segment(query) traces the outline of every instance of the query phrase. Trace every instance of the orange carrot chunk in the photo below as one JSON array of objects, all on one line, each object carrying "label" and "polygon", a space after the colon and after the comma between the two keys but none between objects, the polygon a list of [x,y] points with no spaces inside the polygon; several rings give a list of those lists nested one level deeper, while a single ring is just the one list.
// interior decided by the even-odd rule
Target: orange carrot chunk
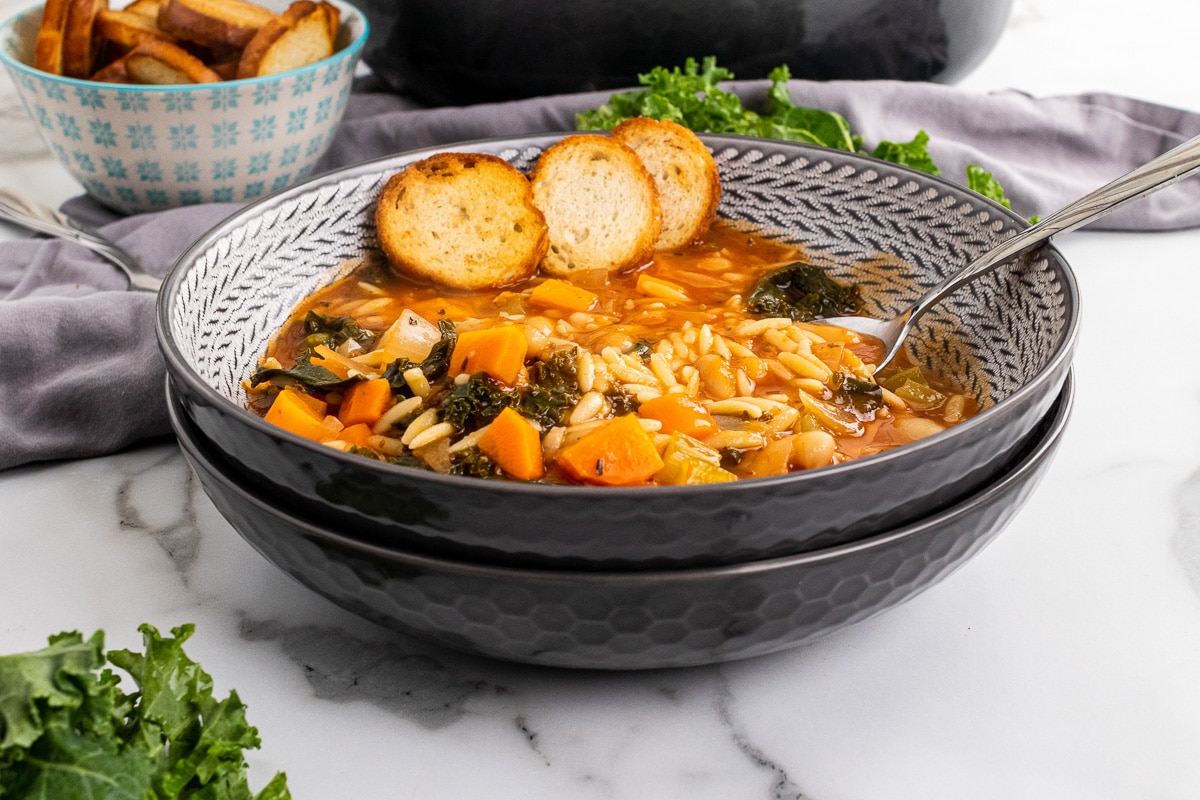
[{"label": "orange carrot chunk", "polygon": [[363,446],[367,446],[367,440],[373,433],[372,427],[364,423],[357,423],[352,425],[347,426],[337,434],[337,439],[353,445]]},{"label": "orange carrot chunk", "polygon": [[330,438],[332,432],[324,423],[327,405],[324,401],[312,397],[293,387],[286,387],[279,392],[265,416],[266,421],[302,437],[318,441]]},{"label": "orange carrot chunk", "polygon": [[497,327],[460,333],[451,360],[450,375],[465,373],[471,374],[482,372],[503,383],[513,386],[521,372],[527,352],[527,342],[523,330],[515,325],[502,325]]},{"label": "orange carrot chunk", "polygon": [[373,426],[391,404],[392,396],[390,383],[384,377],[352,383],[344,395],[337,417],[346,427],[361,423]]},{"label": "orange carrot chunk", "polygon": [[702,404],[690,397],[678,394],[666,394],[643,403],[639,406],[638,413],[642,417],[656,420],[662,423],[661,433],[668,434],[679,432],[697,439],[703,439],[717,432],[719,427],[715,420]]},{"label": "orange carrot chunk", "polygon": [[663,467],[663,462],[651,436],[642,428],[635,415],[624,415],[589,433],[559,452],[555,462],[570,476],[583,483],[611,486],[643,484]]},{"label": "orange carrot chunk", "polygon": [[544,476],[545,472],[539,430],[512,408],[506,407],[493,421],[483,434],[478,443],[479,449],[490,458],[508,475],[521,480],[537,480]]},{"label": "orange carrot chunk", "polygon": [[530,295],[530,301],[541,306],[555,307],[570,311],[585,312],[590,310],[597,302],[598,296],[594,293],[576,286],[564,280],[551,278],[546,280],[534,288]]}]

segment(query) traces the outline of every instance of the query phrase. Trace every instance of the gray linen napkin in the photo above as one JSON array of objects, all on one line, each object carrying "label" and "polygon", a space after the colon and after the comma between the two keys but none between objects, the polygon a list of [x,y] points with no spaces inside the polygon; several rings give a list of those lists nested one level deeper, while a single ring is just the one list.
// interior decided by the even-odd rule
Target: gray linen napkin
[{"label": "gray linen napkin", "polygon": [[[154,336],[154,297],[124,290],[124,280],[113,267],[77,245],[40,239],[0,243],[0,470],[44,460],[85,457],[114,452],[141,439],[169,433],[163,391],[164,366]],[[1024,216],[1042,215],[1200,133],[1199,114],[1108,94],[1037,99],[1017,92],[974,95],[946,86],[919,83],[794,81],[789,87],[795,104],[841,112],[871,147],[880,140],[909,141],[919,129],[929,132],[931,154],[949,180],[963,182],[967,163],[976,163],[993,173],[1005,188],[1015,211]],[[412,149],[497,136],[572,130],[576,113],[603,103],[612,93],[589,93],[465,107],[422,108],[396,95],[359,89],[352,97],[340,130],[319,168],[326,169]],[[202,206],[122,218],[86,197],[69,201],[63,208],[124,246],[152,272],[162,275],[197,237],[236,209],[235,205]],[[1200,181],[1186,181],[1098,222],[1106,229],[1144,231],[1177,229],[1200,225]],[[768,83],[760,80],[730,83],[749,108],[762,107]]]}]

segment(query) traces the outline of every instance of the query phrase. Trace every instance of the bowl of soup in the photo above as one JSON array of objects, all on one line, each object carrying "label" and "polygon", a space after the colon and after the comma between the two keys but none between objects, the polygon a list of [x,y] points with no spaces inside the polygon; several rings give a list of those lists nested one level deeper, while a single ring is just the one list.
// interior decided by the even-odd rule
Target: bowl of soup
[{"label": "bowl of soup", "polygon": [[[1078,326],[1079,290],[1061,253],[1046,247],[960,289],[923,317],[897,362],[877,371],[873,342],[790,314],[771,293],[805,274],[853,291],[862,314],[888,315],[1027,223],[1008,210],[948,181],[859,155],[806,145],[732,136],[701,136],[719,171],[721,191],[715,222],[698,241],[659,252],[636,268],[609,275],[533,276],[482,290],[451,289],[398,274],[382,252],[376,214],[386,185],[409,167],[448,152],[493,156],[527,175],[564,134],[470,142],[379,159],[330,173],[244,208],[200,239],[177,263],[159,296],[158,332],[179,409],[235,476],[286,509],[363,541],[412,552],[497,563],[581,569],[644,569],[726,565],[843,545],[933,514],[994,481],[1044,417],[1066,379]],[[499,453],[523,440],[541,467],[526,473]],[[366,418],[345,410],[374,407]]]}]

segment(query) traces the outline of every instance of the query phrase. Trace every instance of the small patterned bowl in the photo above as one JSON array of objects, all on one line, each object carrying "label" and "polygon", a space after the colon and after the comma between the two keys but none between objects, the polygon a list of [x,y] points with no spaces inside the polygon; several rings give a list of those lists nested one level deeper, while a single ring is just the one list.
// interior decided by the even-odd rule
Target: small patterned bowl
[{"label": "small patterned bowl", "polygon": [[752,657],[801,646],[896,607],[947,577],[990,543],[1020,511],[1051,463],[1070,415],[1074,388],[1069,373],[1045,416],[1035,426],[1029,441],[1006,458],[994,482],[915,522],[849,544],[791,556],[716,567],[671,570],[579,571],[517,567],[429,556],[363,541],[339,528],[322,526],[257,485],[238,479],[171,397],[169,408],[182,451],[214,505],[238,533],[266,559],[304,585],[346,609],[385,626],[449,648],[498,659],[555,667],[598,669],[642,669],[696,666]]},{"label": "small patterned bowl", "polygon": [[[917,364],[949,377],[980,400],[982,413],[943,432],[890,451],[818,469],[703,486],[599,488],[490,480],[432,473],[343,453],[279,429],[245,408],[244,379],[252,373],[268,342],[301,299],[350,270],[378,246],[373,213],[381,188],[392,174],[435,151],[492,152],[526,170],[562,133],[472,142],[391,156],[329,173],[243,208],[202,237],[177,262],[158,297],[158,333],[172,387],[185,413],[242,478],[288,496],[288,509],[365,541],[478,562],[576,569],[646,569],[740,563],[843,544],[920,519],[996,479],[1056,399],[1071,362],[1079,318],[1078,290],[1070,268],[1054,248],[1044,249],[962,287],[921,318],[906,346]],[[703,135],[720,168],[723,190],[719,216],[729,223],[804,244],[808,258],[861,287],[869,316],[893,313],[962,265],[1028,224],[1007,209],[959,185],[868,157],[801,144],[733,136]]]},{"label": "small patterned bowl", "polygon": [[341,28],[334,56],[303,68],[263,78],[194,85],[146,86],[103,83],[56,76],[30,67],[42,6],[23,11],[0,26],[0,57],[49,150],[97,201],[124,213],[139,213],[202,203],[249,201],[305,179],[331,143],[345,108],[357,64],[368,34],[367,20],[358,10],[340,0],[332,0],[341,12]]}]

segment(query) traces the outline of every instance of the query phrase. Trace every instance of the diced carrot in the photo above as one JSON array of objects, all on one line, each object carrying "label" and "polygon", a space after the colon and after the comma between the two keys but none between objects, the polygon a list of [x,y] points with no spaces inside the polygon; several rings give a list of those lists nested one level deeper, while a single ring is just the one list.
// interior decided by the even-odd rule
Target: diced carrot
[{"label": "diced carrot", "polygon": [[488,456],[508,475],[521,480],[538,480],[545,474],[539,430],[511,407],[505,407],[484,432],[478,443],[479,449]]},{"label": "diced carrot", "polygon": [[372,427],[364,423],[357,423],[346,427],[338,434],[337,438],[350,444],[361,446],[366,446],[367,440],[373,433]]},{"label": "diced carrot", "polygon": [[344,394],[338,414],[339,420],[346,426],[362,423],[373,426],[391,404],[393,398],[390,382],[384,378],[376,378],[371,380],[359,381],[351,384]]},{"label": "diced carrot", "polygon": [[377,373],[364,364],[359,363],[354,360],[342,355],[325,345],[318,345],[313,349],[316,357],[311,363],[325,368],[344,380],[354,375],[360,375],[370,378],[377,377]]},{"label": "diced carrot", "polygon": [[509,324],[496,327],[460,333],[452,357],[450,375],[483,372],[504,384],[514,385],[520,373],[527,353],[527,342],[523,330],[518,326]]},{"label": "diced carrot", "polygon": [[279,392],[265,416],[266,421],[300,436],[318,441],[330,438],[330,431],[324,424],[328,404],[293,387],[286,387]]},{"label": "diced carrot", "polygon": [[598,296],[594,293],[563,280],[551,278],[544,281],[533,289],[530,295],[530,301],[538,305],[555,307],[570,311],[585,312],[590,310],[597,302]]},{"label": "diced carrot", "polygon": [[640,484],[648,480],[663,467],[663,462],[651,436],[642,428],[635,415],[624,415],[589,433],[559,452],[556,461],[568,475],[584,483],[612,486]]},{"label": "diced carrot", "polygon": [[665,394],[642,403],[638,410],[638,414],[645,418],[657,420],[662,423],[662,433],[667,434],[678,432],[699,439],[703,439],[717,432],[719,427],[712,415],[697,401],[689,396],[681,394]]}]

